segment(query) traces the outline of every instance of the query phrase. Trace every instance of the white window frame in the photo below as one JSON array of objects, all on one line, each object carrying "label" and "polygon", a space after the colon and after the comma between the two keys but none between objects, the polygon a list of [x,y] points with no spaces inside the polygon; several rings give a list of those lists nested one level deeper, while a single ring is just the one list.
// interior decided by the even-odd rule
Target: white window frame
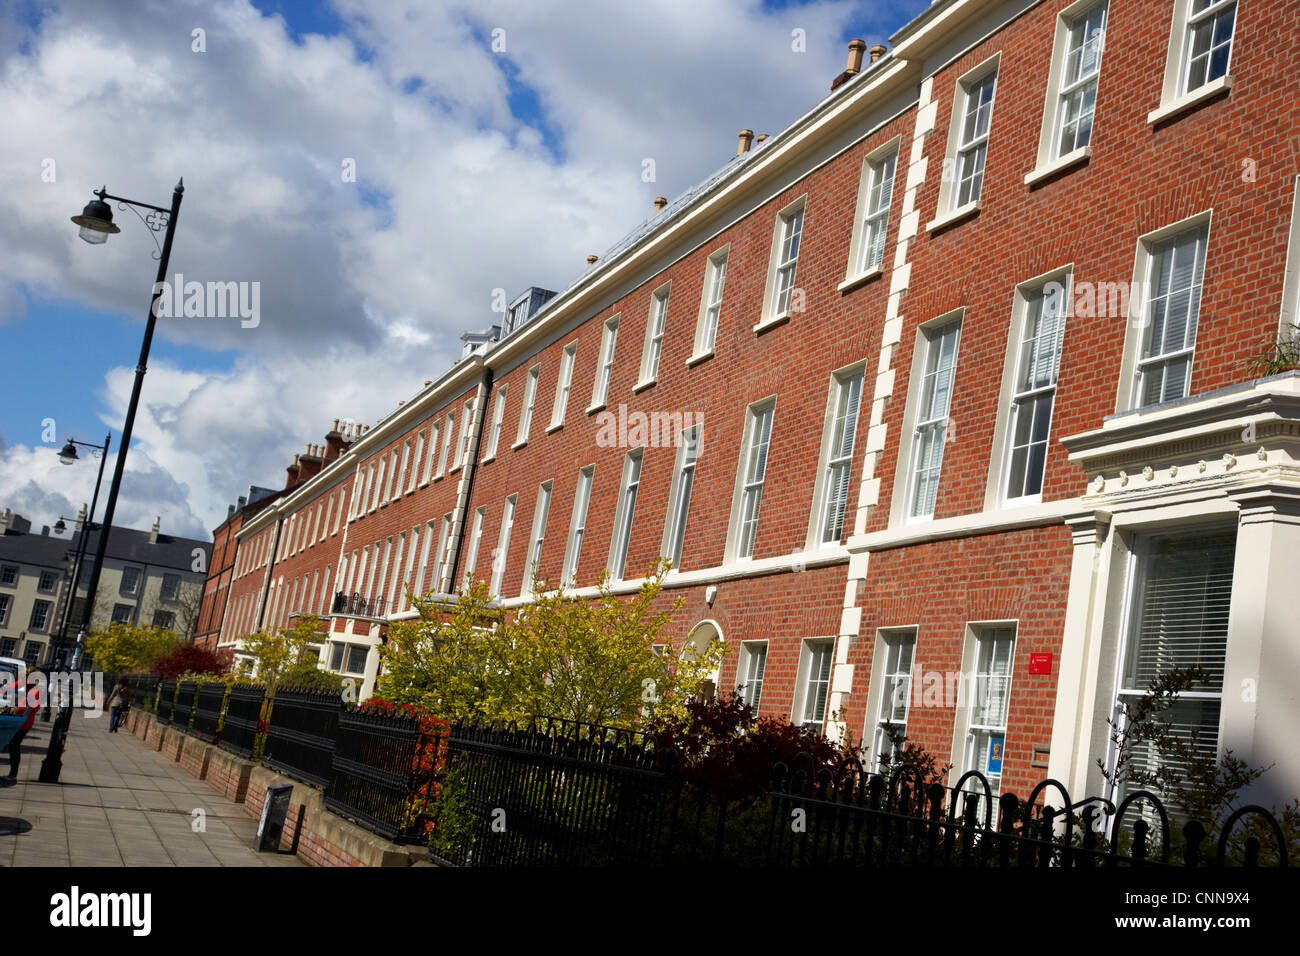
[{"label": "white window frame", "polygon": [[373,513],[384,500],[383,490],[387,467],[387,458],[381,452],[377,459],[377,467],[376,478],[369,503],[368,511]]},{"label": "white window frame", "polygon": [[441,444],[442,426],[441,421],[432,422],[430,433],[430,441],[428,445],[428,455],[425,474],[422,484],[426,484],[436,478],[438,474],[436,463],[439,453]]},{"label": "white window frame", "polygon": [[486,506],[481,506],[475,510],[472,522],[469,548],[467,553],[464,571],[467,581],[472,581],[476,566],[481,543],[482,532],[486,514]]},{"label": "white window frame", "polygon": [[[776,396],[770,396],[752,404],[747,408],[741,448],[742,452],[738,457],[737,475],[726,552],[728,562],[752,560],[754,552],[775,418]],[[747,536],[746,524],[752,529]]]},{"label": "white window frame", "polygon": [[639,378],[634,390],[639,390],[653,385],[657,381],[665,344],[671,283],[665,283],[652,294],[646,329],[646,333]]},{"label": "white window frame", "polygon": [[591,405],[587,411],[593,413],[605,407],[611,382],[616,351],[617,339],[621,314],[616,314],[603,323],[600,361],[594,384]]},{"label": "white window frame", "polygon": [[471,399],[463,404],[461,411],[461,419],[460,432],[453,451],[454,461],[450,469],[451,473],[457,471],[465,464],[468,457],[471,434],[470,428],[473,415],[474,401]]},{"label": "white window frame", "polygon": [[390,453],[389,462],[389,474],[384,503],[388,503],[401,497],[402,491],[402,477],[399,473],[401,454],[399,449],[395,447]]},{"label": "white window frame", "polygon": [[[804,639],[801,645],[800,658],[795,697],[792,709],[792,722],[804,727],[816,727],[824,730],[827,724],[830,699],[830,690],[834,676],[834,660],[836,640],[832,637]],[[820,709],[815,706],[817,690],[824,685],[824,697]],[[819,664],[825,662],[824,673]],[[820,717],[816,716],[816,710],[820,710]],[[810,694],[814,695],[810,701]]]},{"label": "white window frame", "polygon": [[[1170,33],[1159,106],[1147,115],[1148,124],[1157,124],[1176,117],[1191,107],[1231,88],[1232,82],[1232,48],[1235,44],[1237,29],[1236,17],[1239,12],[1235,0],[1213,0],[1205,10],[1193,13],[1194,0],[1173,0]],[[1224,74],[1189,88],[1190,70],[1192,63],[1193,33],[1204,20],[1215,17],[1231,8],[1233,12],[1234,22],[1228,45],[1229,51]]]},{"label": "white window frame", "polygon": [[[863,159],[845,280],[847,285],[881,274],[884,266],[884,250],[887,239],[894,187],[897,177],[897,165],[900,158],[901,136],[896,136],[872,151]],[[878,241],[880,255],[877,259],[872,252]]]},{"label": "white window frame", "polygon": [[[1046,460],[1051,448],[1051,419],[1055,417],[1057,390],[1064,335],[1068,324],[1071,298],[1073,265],[1067,265],[1020,283],[1014,290],[1009,330],[989,472],[992,481],[986,493],[985,507],[989,510],[1036,504],[1042,501],[1042,485],[1046,476]],[[1011,495],[1008,489],[1016,446],[1016,428],[1023,406],[1050,397],[1049,421],[1038,491],[1029,494]],[[1047,383],[1025,387],[1022,383],[1022,364],[1026,359],[1031,316],[1041,310],[1046,296],[1058,297],[1062,311],[1057,331],[1054,355],[1043,356],[1035,349],[1033,359],[1046,358],[1052,365]]]},{"label": "white window frame", "polygon": [[[888,741],[897,757],[899,742],[905,735],[910,712],[912,672],[916,660],[917,628],[913,627],[878,628],[872,668],[873,676],[869,705],[867,733],[871,741],[870,768],[873,773],[878,771],[883,753]],[[901,698],[902,718],[898,719],[899,698]]]},{"label": "white window frame", "polygon": [[679,572],[685,540],[685,528],[688,519],[702,439],[702,425],[698,423],[681,431],[677,440],[677,449],[668,499],[669,503],[660,555],[672,562],[669,574]]},{"label": "white window frame", "polygon": [[765,640],[742,642],[737,669],[738,684],[737,692],[740,697],[753,707],[756,713],[760,711],[762,704],[762,689],[764,680],[766,661],[769,650],[769,642]]},{"label": "white window frame", "polygon": [[[845,536],[845,529],[849,524],[849,506],[852,499],[852,466],[856,450],[857,429],[861,416],[863,392],[865,388],[865,363],[859,363],[833,373],[830,379],[811,514],[806,546],[809,550],[838,546]],[[838,505],[839,534],[829,540],[825,534],[831,515],[830,509]],[[833,490],[835,476],[843,474],[843,497],[838,497]],[[856,385],[856,398],[852,394]]]},{"label": "white window frame", "polygon": [[524,400],[521,410],[520,423],[516,441],[512,447],[516,449],[525,445],[529,437],[539,384],[541,366],[538,362],[527,371]]},{"label": "white window frame", "polygon": [[631,450],[625,453],[608,564],[611,580],[617,582],[625,579],[632,526],[634,522],[642,470],[644,463],[644,446]]},{"label": "white window frame", "polygon": [[549,480],[540,484],[536,501],[521,594],[526,596],[536,593],[534,589],[535,577],[539,575],[546,534],[546,527],[552,496],[553,482]]},{"label": "white window frame", "polygon": [[574,497],[574,501],[561,580],[561,585],[565,587],[575,586],[586,530],[586,525],[594,479],[594,464],[580,469]]},{"label": "white window frame", "polygon": [[802,250],[807,195],[800,197],[780,211],[777,215],[773,233],[764,303],[760,321],[752,330],[757,333],[788,320],[792,314],[795,298],[798,260]]},{"label": "white window frame", "polygon": [[454,438],[456,412],[453,410],[448,412],[444,424],[442,445],[436,477],[440,477],[449,473],[448,468],[452,454],[452,449]]},{"label": "white window frame", "polygon": [[[943,164],[935,219],[926,225],[927,231],[933,231],[974,214],[982,208],[984,192],[983,187],[989,146],[992,131],[997,81],[1000,70],[1000,51],[979,64],[958,79],[954,85],[953,101],[945,156]],[[965,120],[971,103],[971,94],[991,78],[994,82],[985,132],[966,139],[964,135]],[[960,186],[963,156],[981,149],[985,164],[980,171],[980,187],[978,195],[962,204]]]},{"label": "white window frame", "polygon": [[[1044,110],[1035,168],[1025,178],[1026,184],[1033,184],[1053,174],[1080,163],[1091,155],[1091,133],[1096,127],[1096,100],[1104,52],[1106,31],[1109,24],[1109,0],[1078,0],[1061,11],[1056,17],[1052,56],[1045,96]],[[1078,144],[1077,129],[1083,113],[1076,117],[1076,134],[1073,146],[1068,150],[1061,150],[1068,101],[1079,94],[1085,99],[1089,88],[1093,91],[1093,105],[1088,114],[1089,137],[1087,143]],[[1083,61],[1082,50],[1090,44],[1096,51],[1095,68],[1086,75],[1079,74],[1072,80],[1067,79],[1071,64],[1071,53],[1076,49],[1080,50],[1079,60]],[[1100,37],[1094,40],[1083,39],[1081,31],[1098,12],[1101,16]]]},{"label": "white window frame", "polygon": [[408,492],[426,484],[428,480],[428,460],[424,454],[426,446],[428,428],[423,428],[417,435],[415,450],[413,458],[413,466]]},{"label": "white window frame", "polygon": [[495,402],[487,452],[481,462],[485,463],[494,459],[496,455],[505,414],[508,391],[508,384],[503,384],[498,390]]},{"label": "white window frame", "polygon": [[415,486],[413,480],[408,488],[408,474],[413,448],[412,439],[407,438],[404,443],[399,480],[395,490],[394,501]]},{"label": "white window frame", "polygon": [[[937,483],[941,478],[948,423],[951,419],[951,399],[956,389],[956,374],[960,359],[960,346],[963,310],[958,310],[921,325],[918,330],[913,362],[903,439],[904,448],[900,449],[897,489],[903,497],[897,503],[897,514],[905,523],[931,521],[934,513],[933,507],[926,513],[915,513],[913,507],[918,475],[918,456],[925,445],[920,439],[922,430],[940,431],[940,421],[944,440],[940,442],[937,465],[935,504],[937,504]],[[952,362],[952,379],[950,383],[948,403],[941,417],[929,414],[923,419],[921,406],[927,395],[927,387],[939,369],[930,370],[930,356],[942,361],[941,351],[933,345],[955,326],[957,335]]]},{"label": "white window frame", "polygon": [[686,364],[690,366],[714,354],[717,333],[720,326],[721,308],[725,293],[725,283],[730,251],[730,242],[710,254],[706,262],[699,315],[697,321],[697,330],[692,354]]},{"label": "white window frame", "polygon": [[498,538],[498,545],[493,557],[493,567],[489,592],[494,597],[500,597],[504,578],[508,550],[518,498],[518,493],[507,497],[506,501],[503,507],[503,516]]},{"label": "white window frame", "polygon": [[[1109,696],[1110,716],[1120,734],[1125,730],[1121,708],[1121,698],[1141,699],[1146,688],[1139,676],[1134,682],[1140,687],[1126,687],[1131,658],[1137,649],[1135,637],[1143,606],[1149,594],[1146,582],[1153,554],[1153,545],[1159,540],[1185,537],[1194,548],[1196,539],[1205,534],[1224,534],[1234,530],[1232,524],[1212,523],[1184,528],[1159,527],[1136,530],[1128,539],[1128,546],[1123,557],[1123,594],[1120,616],[1119,637],[1115,644],[1114,672]],[[1218,691],[1204,689],[1179,691],[1179,701],[1194,702],[1212,702],[1219,704],[1219,717],[1214,744],[1215,760],[1221,756],[1224,724],[1223,690],[1225,681],[1221,679]],[[1106,744],[1106,765],[1112,771],[1118,752],[1113,739]],[[1109,772],[1106,776],[1104,797],[1114,801],[1123,796],[1111,785]],[[1229,632],[1225,628],[1223,665],[1224,677],[1227,673]],[[1232,577],[1235,584],[1237,569],[1236,550],[1234,547]],[[1229,593],[1229,615],[1232,601]]]},{"label": "white window frame", "polygon": [[451,545],[451,536],[453,525],[453,514],[449,512],[440,519],[435,557],[435,561],[431,569],[432,577],[429,588],[436,593],[445,593],[445,571]]},{"label": "white window frame", "polygon": [[575,370],[577,341],[569,344],[563,349],[551,421],[547,429],[548,433],[559,429],[564,425]]},{"label": "white window frame", "polygon": [[[1140,237],[1137,242],[1132,288],[1141,294],[1130,294],[1128,301],[1128,322],[1116,406],[1117,413],[1145,407],[1141,402],[1142,366],[1156,364],[1157,356],[1144,356],[1150,337],[1150,307],[1154,306],[1151,278],[1154,273],[1156,255],[1167,242],[1196,230],[1204,229],[1204,252],[1200,267],[1201,284],[1198,296],[1198,325],[1201,300],[1204,294],[1209,245],[1213,234],[1211,211],[1207,210]],[[1191,394],[1191,378],[1194,371],[1195,339],[1193,335],[1191,345],[1176,351],[1189,355],[1186,394]],[[1163,354],[1160,358],[1166,361],[1175,356],[1175,351]]]},{"label": "white window frame", "polygon": [[[1019,622],[1014,620],[971,622],[967,624],[964,645],[961,683],[963,694],[959,702],[952,752],[955,758],[952,770],[952,786],[965,772],[987,766],[988,748],[980,745],[980,735],[1002,736],[1002,759],[1005,764],[1010,708],[1019,638]],[[1006,675],[993,670],[996,660],[986,660],[985,650],[1009,636],[1010,650]],[[1001,716],[1001,723],[976,720],[991,716],[979,710],[996,690],[1000,685],[1005,693],[1001,714],[993,713],[993,717]],[[993,812],[996,817],[1002,771],[995,774],[981,769],[989,783],[994,803]],[[982,797],[984,789],[973,779],[964,786],[965,791]],[[983,813],[983,801],[978,812]]]}]

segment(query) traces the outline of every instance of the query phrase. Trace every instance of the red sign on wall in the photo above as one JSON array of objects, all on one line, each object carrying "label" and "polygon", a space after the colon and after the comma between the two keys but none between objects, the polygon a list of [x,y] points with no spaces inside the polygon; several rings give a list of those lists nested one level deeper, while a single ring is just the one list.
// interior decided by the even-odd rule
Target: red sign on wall
[{"label": "red sign on wall", "polygon": [[1032,675],[1039,674],[1050,674],[1052,654],[1048,652],[1042,653],[1030,653],[1029,673]]}]

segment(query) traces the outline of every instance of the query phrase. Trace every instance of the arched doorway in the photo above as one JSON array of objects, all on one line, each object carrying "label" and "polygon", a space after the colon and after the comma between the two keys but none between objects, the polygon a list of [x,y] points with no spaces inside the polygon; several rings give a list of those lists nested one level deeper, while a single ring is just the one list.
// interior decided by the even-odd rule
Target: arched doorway
[{"label": "arched doorway", "polygon": [[[716,621],[709,619],[699,623],[691,630],[682,646],[680,655],[683,660],[688,661],[703,653],[713,640],[724,641],[724,637],[720,627]],[[716,696],[717,688],[721,678],[721,663],[710,674],[703,687],[700,696],[707,700]]]}]

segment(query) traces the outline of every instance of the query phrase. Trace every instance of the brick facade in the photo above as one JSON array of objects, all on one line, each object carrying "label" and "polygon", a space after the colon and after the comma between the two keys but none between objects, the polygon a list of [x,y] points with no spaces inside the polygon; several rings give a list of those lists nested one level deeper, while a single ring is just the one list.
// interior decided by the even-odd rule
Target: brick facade
[{"label": "brick facade", "polygon": [[[474,576],[489,579],[508,497],[517,496],[499,592],[507,609],[525,602],[539,485],[552,483],[538,576],[552,584],[561,579],[580,468],[595,467],[575,587],[588,595],[612,556],[627,451],[644,448],[622,591],[631,591],[663,552],[681,427],[699,423],[703,431],[681,558],[664,600],[685,599],[667,635],[678,648],[702,627],[732,648],[718,676],[723,689],[740,683],[741,642],[768,642],[761,710],[791,715],[807,676],[810,638],[834,642],[825,718],[828,730],[869,744],[879,707],[881,630],[911,629],[918,672],[969,671],[978,634],[997,625],[1014,633],[1002,783],[1024,792],[1052,766],[1090,783],[1088,744],[1105,713],[1074,719],[1110,692],[1088,670],[1115,666],[1096,657],[1101,633],[1120,624],[1085,608],[1118,605],[1087,549],[1108,547],[1109,493],[1124,509],[1142,504],[1112,456],[1092,470],[1070,457],[1067,440],[1110,427],[1109,416],[1147,414],[1129,399],[1129,381],[1145,327],[1125,310],[1071,311],[1065,322],[1040,496],[1006,505],[1004,465],[1021,304],[1032,279],[1068,275],[1069,290],[1133,283],[1159,232],[1196,217],[1208,227],[1188,402],[1228,387],[1255,387],[1246,363],[1294,312],[1284,285],[1298,251],[1294,222],[1300,98],[1281,43],[1295,12],[1285,0],[1240,3],[1232,43],[1230,80],[1173,100],[1165,89],[1174,3],[1110,4],[1089,149],[1046,169],[1040,153],[1063,2],[984,4],[953,0],[932,6],[892,38],[893,48],[782,133],[740,155],[715,177],[656,214],[521,327],[460,363],[235,533],[241,553],[377,468],[454,411],[456,447],[467,402],[473,409],[469,464],[346,521],[336,540],[273,561],[269,574],[288,581],[333,568],[335,591],[378,597],[337,577],[362,549],[419,528],[423,539],[449,514],[456,587],[463,582],[475,512],[484,510]],[[909,521],[906,502],[926,342],[942,316],[962,323],[932,519]],[[997,80],[979,203],[947,218],[961,85],[995,64]],[[819,548],[819,489],[825,486],[834,375],[862,373],[844,534]],[[769,450],[752,558],[733,556],[748,408],[774,401]],[[897,150],[881,266],[863,275],[854,269],[865,162],[893,143]],[[908,717],[909,738],[963,770],[963,710],[947,701],[917,706]],[[792,313],[770,320],[782,214],[803,213]],[[726,249],[726,283],[712,354],[694,355],[711,259]],[[334,615],[329,632],[378,644],[384,620],[407,613],[399,604],[381,615]],[[641,382],[656,296],[668,291],[667,317],[657,375]],[[617,317],[618,333],[607,397],[594,407],[607,324]],[[672,423],[669,436],[612,433],[638,413]],[[233,602],[265,584],[265,572],[236,574],[226,593]],[[554,403],[567,350],[576,350],[562,425]],[[541,368],[527,435],[519,441],[523,400],[533,368]],[[1291,450],[1258,458],[1296,480]],[[506,393],[497,448],[488,453],[498,395]],[[1030,673],[1030,654],[1051,655],[1046,673]],[[1133,525],[1167,527],[1172,510]],[[259,609],[241,633],[268,624]],[[408,549],[397,572],[409,581]],[[1194,507],[1176,513],[1194,526]]]}]

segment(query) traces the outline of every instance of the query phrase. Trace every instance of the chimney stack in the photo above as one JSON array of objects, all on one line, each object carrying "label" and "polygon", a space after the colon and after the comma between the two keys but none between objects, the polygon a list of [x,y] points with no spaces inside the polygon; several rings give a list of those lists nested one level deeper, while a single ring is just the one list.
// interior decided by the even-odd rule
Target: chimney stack
[{"label": "chimney stack", "polygon": [[866,49],[866,42],[859,38],[855,38],[848,43],[849,51],[846,69],[834,79],[831,85],[831,90],[834,91],[854,76],[861,72],[863,54]]},{"label": "chimney stack", "polygon": [[589,268],[597,262],[599,257],[596,255],[592,254],[587,256],[587,264]]},{"label": "chimney stack", "polygon": [[285,490],[292,489],[298,482],[298,473],[300,468],[299,461],[299,455],[295,454],[293,462],[286,469],[287,478],[286,476]]},{"label": "chimney stack", "polygon": [[739,138],[737,152],[738,156],[743,154],[749,151],[755,133],[749,129],[743,129],[738,134]]},{"label": "chimney stack", "polygon": [[668,201],[665,197],[660,196],[655,198],[654,203],[655,214],[663,211],[666,206]]},{"label": "chimney stack", "polygon": [[227,521],[231,519],[234,515],[236,509],[234,504],[229,504],[228,507],[227,517]]},{"label": "chimney stack", "polygon": [[150,544],[156,544],[158,540],[160,529],[160,516],[156,516],[152,525],[149,538]]},{"label": "chimney stack", "polygon": [[308,443],[304,454],[300,456],[299,483],[305,482],[320,472],[324,464],[321,447],[312,443]]},{"label": "chimney stack", "polygon": [[871,47],[869,52],[870,56],[870,61],[874,63],[876,61],[883,55],[888,52],[888,48],[882,44],[876,44]]}]

